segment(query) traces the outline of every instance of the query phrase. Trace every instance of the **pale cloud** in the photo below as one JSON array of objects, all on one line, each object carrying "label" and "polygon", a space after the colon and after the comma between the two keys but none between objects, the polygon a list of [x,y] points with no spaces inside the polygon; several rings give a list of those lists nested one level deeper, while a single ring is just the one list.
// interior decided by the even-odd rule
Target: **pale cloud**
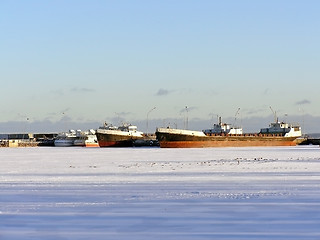
[{"label": "pale cloud", "polygon": [[71,92],[85,93],[94,92],[95,90],[94,89],[86,88],[81,88],[75,87],[71,89]]},{"label": "pale cloud", "polygon": [[270,93],[270,89],[268,88],[267,88],[263,91],[263,95],[268,95]]},{"label": "pale cloud", "polygon": [[50,91],[55,95],[61,96],[65,95],[64,91],[62,89],[59,89],[55,90]]},{"label": "pale cloud", "polygon": [[156,96],[165,96],[171,93],[172,91],[166,89],[160,88],[156,94]]},{"label": "pale cloud", "polygon": [[294,104],[299,105],[304,105],[312,103],[308,100],[306,99],[305,99],[300,101],[299,101]]},{"label": "pale cloud", "polygon": [[204,93],[210,96],[214,96],[218,95],[218,92],[212,89],[208,89],[204,91]]},{"label": "pale cloud", "polygon": [[132,112],[116,112],[115,114],[119,116],[127,116],[132,114]]},{"label": "pale cloud", "polygon": [[262,108],[263,107],[259,108],[255,108],[243,109],[242,112],[246,115],[256,115],[262,113],[266,111],[266,108]]}]

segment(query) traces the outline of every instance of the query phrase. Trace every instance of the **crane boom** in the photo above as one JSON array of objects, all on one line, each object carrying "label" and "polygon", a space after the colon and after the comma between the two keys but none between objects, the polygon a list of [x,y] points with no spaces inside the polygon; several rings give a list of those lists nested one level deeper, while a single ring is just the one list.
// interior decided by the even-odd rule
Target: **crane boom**
[{"label": "crane boom", "polygon": [[278,122],[278,119],[276,113],[272,108],[270,105],[270,108],[274,116],[274,121],[277,122]]}]

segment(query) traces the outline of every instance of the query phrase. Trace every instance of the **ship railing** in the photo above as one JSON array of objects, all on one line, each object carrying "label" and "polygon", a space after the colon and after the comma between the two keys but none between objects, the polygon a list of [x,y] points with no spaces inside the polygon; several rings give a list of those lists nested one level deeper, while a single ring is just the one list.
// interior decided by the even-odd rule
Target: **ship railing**
[{"label": "ship railing", "polygon": [[205,133],[206,136],[227,136],[244,137],[281,137],[285,135],[282,133],[250,133],[236,134],[220,133]]},{"label": "ship railing", "polygon": [[258,137],[259,136],[264,137],[282,137],[286,134],[280,133],[259,133]]}]

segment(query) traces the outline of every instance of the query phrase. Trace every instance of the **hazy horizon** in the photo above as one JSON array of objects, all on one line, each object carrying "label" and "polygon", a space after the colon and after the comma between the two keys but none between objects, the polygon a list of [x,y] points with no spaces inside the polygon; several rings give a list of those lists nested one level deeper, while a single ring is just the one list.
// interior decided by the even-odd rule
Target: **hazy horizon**
[{"label": "hazy horizon", "polygon": [[[186,119],[186,116],[180,116],[177,118],[147,119],[138,119],[130,121],[118,117],[108,118],[100,121],[76,122],[66,118],[59,121],[52,121],[48,120],[31,122],[27,120],[23,121],[13,121],[0,123],[0,134],[17,133],[23,133],[27,132],[32,133],[39,133],[62,132],[72,129],[79,129],[85,131],[91,129],[97,129],[105,122],[118,126],[125,123],[136,125],[140,131],[151,133],[154,133],[157,127],[166,127],[195,130],[199,130],[200,131],[212,127],[214,123],[217,123],[217,117],[204,119],[194,118],[190,118]],[[262,128],[268,127],[271,122],[274,122],[274,116],[271,115],[266,117],[238,118],[236,119],[231,117],[227,118],[222,118],[222,121],[243,128],[244,133],[251,133],[258,132]],[[284,121],[293,124],[298,124],[301,126],[303,135],[304,134],[320,133],[320,118],[309,115],[303,116],[298,115],[296,116],[287,116],[279,119],[279,121]]]}]

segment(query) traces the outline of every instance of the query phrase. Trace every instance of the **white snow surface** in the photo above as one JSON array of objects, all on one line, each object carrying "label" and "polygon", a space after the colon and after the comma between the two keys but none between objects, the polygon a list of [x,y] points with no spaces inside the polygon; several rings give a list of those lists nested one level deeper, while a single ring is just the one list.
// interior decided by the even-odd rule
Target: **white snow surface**
[{"label": "white snow surface", "polygon": [[216,239],[299,239],[303,240],[320,239],[320,146],[297,146],[295,147],[176,149],[146,148],[83,148],[79,147],[63,148],[54,147],[24,148],[0,148],[0,240],[29,239],[116,239],[144,240],[159,239],[164,240],[179,239],[187,240]]}]

